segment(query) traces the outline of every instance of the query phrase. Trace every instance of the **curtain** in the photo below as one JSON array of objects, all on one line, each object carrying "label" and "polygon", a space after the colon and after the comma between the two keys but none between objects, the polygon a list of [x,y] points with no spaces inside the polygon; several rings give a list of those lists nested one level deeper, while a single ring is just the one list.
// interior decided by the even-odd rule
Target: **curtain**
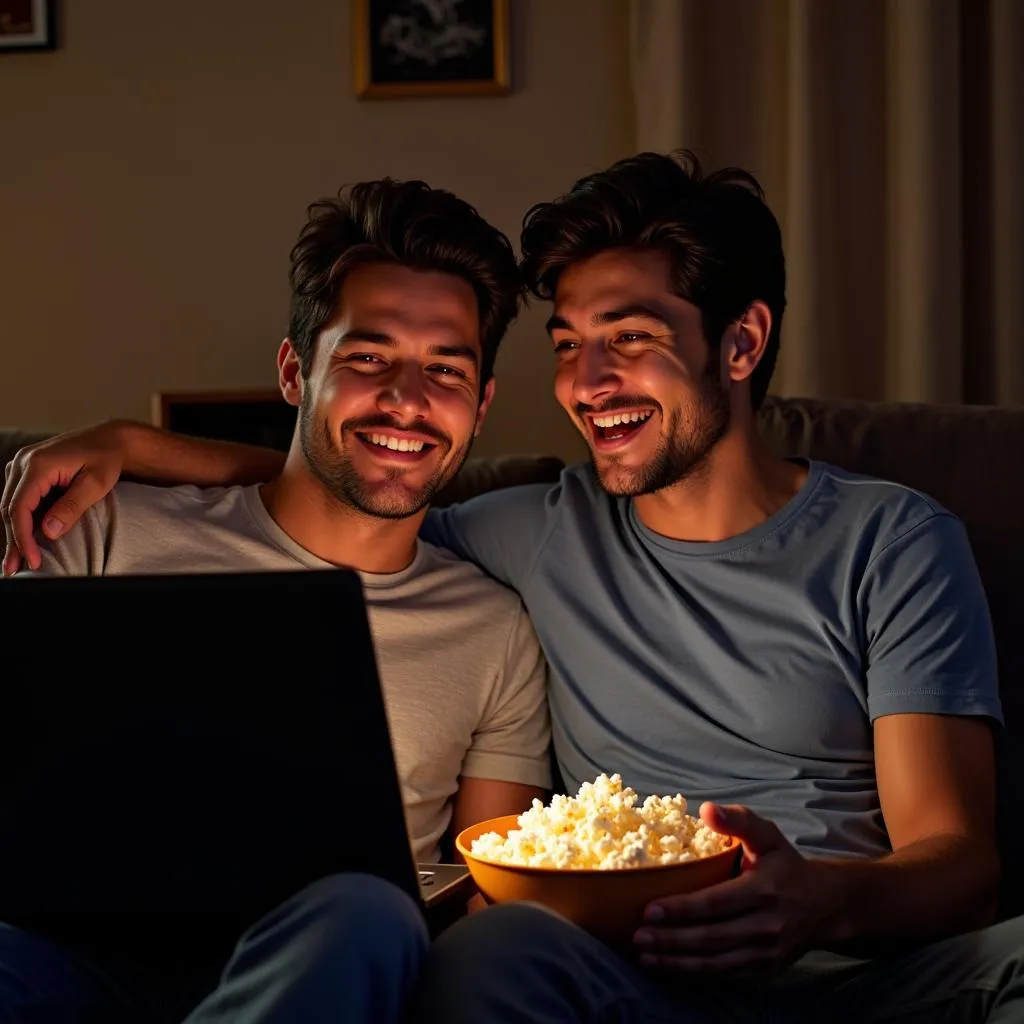
[{"label": "curtain", "polygon": [[1024,273],[1024,0],[631,0],[631,70],[639,150],[693,149],[710,166],[736,165],[756,173],[782,226],[787,262],[789,299],[773,393],[800,396],[960,403],[1024,404],[1024,322],[1016,298]]}]

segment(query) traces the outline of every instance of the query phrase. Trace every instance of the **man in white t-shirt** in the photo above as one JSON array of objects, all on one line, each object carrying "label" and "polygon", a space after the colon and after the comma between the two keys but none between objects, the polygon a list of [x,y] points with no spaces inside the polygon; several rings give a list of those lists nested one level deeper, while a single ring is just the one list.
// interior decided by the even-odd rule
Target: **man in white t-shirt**
[{"label": "man in white t-shirt", "polygon": [[[263,485],[163,489],[125,481],[84,515],[81,526],[45,543],[39,574],[84,575],[352,567],[361,573],[415,852],[418,860],[437,860],[444,835],[491,816],[520,812],[551,785],[544,657],[518,597],[469,564],[416,538],[429,501],[463,464],[494,393],[493,366],[499,342],[517,309],[520,281],[509,241],[451,193],[385,180],[361,184],[313,206],[291,256],[291,325],[277,357],[282,396],[300,410],[285,468]],[[427,945],[422,916],[409,898],[381,880],[361,875],[323,879],[254,926],[241,940],[218,985],[181,1005],[189,1024],[223,1021],[396,1021]],[[50,1021],[79,1021],[88,1010],[106,1018],[160,1019],[168,994],[127,989],[122,978],[102,978],[95,965],[22,931],[0,924],[0,1020],[45,1008]],[[301,609],[291,609],[296,637],[301,644]],[[217,448],[210,445],[210,473],[218,475]]]}]

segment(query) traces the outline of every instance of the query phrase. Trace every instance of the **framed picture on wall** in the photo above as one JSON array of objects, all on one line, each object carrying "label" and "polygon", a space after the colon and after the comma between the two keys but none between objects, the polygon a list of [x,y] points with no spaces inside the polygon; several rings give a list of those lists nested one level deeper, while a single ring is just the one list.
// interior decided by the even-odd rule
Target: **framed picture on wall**
[{"label": "framed picture on wall", "polygon": [[457,95],[498,95],[510,91],[508,0],[351,0],[353,16],[353,63],[357,96],[364,98],[388,98]]},{"label": "framed picture on wall", "polygon": [[182,434],[210,439],[253,444],[287,452],[293,436],[297,414],[296,408],[286,403],[278,389],[262,390],[178,392],[158,392],[152,396],[152,418],[154,425]]},{"label": "framed picture on wall", "polygon": [[0,0],[0,51],[50,50],[56,46],[56,16],[54,0]]}]

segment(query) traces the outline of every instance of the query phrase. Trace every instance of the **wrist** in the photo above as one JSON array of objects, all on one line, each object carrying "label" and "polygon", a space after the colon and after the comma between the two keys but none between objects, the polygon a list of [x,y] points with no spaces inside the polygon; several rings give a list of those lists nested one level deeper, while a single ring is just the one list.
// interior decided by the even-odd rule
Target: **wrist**
[{"label": "wrist", "polygon": [[855,930],[850,912],[852,873],[848,862],[822,858],[808,860],[811,877],[811,886],[818,911],[813,945],[818,948],[833,948],[853,940]]},{"label": "wrist", "polygon": [[151,428],[144,424],[126,419],[112,419],[104,425],[110,449],[120,457],[120,472],[136,474],[144,472],[145,468],[143,456],[145,452],[144,438]]}]

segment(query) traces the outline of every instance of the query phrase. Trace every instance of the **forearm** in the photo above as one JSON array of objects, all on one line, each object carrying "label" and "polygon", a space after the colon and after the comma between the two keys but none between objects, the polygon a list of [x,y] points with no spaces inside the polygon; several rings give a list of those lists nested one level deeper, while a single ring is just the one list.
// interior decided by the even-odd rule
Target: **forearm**
[{"label": "forearm", "polygon": [[890,945],[932,941],[987,925],[994,917],[999,873],[998,858],[987,846],[961,834],[938,834],[912,843],[884,858],[872,861],[813,860],[821,882],[826,915],[817,946],[843,952],[878,952]]},{"label": "forearm", "polygon": [[263,482],[277,476],[284,464],[285,453],[255,446],[183,436],[140,423],[128,421],[118,421],[110,425],[116,432],[125,458],[123,474],[126,478],[160,485],[193,484],[200,486],[217,486]]}]

